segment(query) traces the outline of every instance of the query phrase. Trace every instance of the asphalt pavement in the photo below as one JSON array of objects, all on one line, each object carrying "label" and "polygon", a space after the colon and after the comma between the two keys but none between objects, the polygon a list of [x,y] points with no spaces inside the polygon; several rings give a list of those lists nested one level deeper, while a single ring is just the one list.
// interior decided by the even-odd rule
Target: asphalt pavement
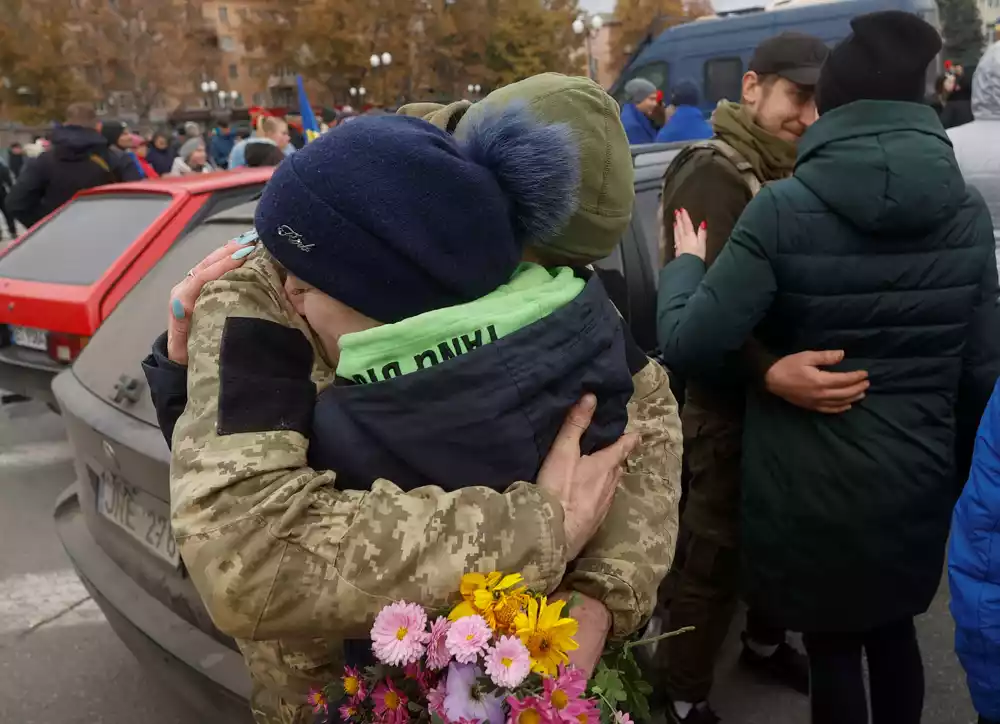
[{"label": "asphalt pavement", "polygon": [[[175,694],[144,672],[113,632],[76,578],[55,533],[51,514],[56,497],[74,481],[72,455],[59,417],[37,402],[0,406],[0,616],[0,724],[199,724]],[[972,724],[975,720],[960,667],[952,651],[953,626],[947,611],[947,589],[943,585],[931,611],[918,622],[927,676],[927,699],[924,721],[930,724]],[[808,724],[808,710],[806,698],[751,680],[736,667],[738,622],[718,668],[718,681],[712,702],[726,724]]]}]

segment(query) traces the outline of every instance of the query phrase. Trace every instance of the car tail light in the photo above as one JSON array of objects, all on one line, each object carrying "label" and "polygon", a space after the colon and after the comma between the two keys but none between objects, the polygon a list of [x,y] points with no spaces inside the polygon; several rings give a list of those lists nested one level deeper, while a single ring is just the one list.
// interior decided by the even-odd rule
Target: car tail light
[{"label": "car tail light", "polygon": [[66,364],[73,362],[89,341],[90,337],[57,332],[48,332],[48,353],[50,357],[56,361]]}]

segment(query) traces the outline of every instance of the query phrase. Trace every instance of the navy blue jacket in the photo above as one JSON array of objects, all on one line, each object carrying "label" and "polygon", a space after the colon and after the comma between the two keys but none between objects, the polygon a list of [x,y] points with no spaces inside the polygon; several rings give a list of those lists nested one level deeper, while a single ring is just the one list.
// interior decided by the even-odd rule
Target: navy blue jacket
[{"label": "navy blue jacket", "polygon": [[651,120],[646,116],[632,103],[624,105],[621,112],[621,120],[629,142],[633,145],[654,143],[657,131]]},{"label": "navy blue jacket", "polygon": [[657,135],[655,140],[659,143],[689,141],[709,139],[713,136],[713,131],[711,126],[706,120],[700,109],[695,106],[677,106],[674,113]]}]

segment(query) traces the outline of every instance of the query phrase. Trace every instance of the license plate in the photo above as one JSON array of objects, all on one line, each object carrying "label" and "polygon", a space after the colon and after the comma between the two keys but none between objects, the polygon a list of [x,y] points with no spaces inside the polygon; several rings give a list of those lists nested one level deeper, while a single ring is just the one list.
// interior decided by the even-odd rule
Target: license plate
[{"label": "license plate", "polygon": [[116,475],[103,471],[99,475],[98,511],[107,519],[126,532],[156,556],[176,567],[180,565],[180,558],[172,532],[168,516],[150,510],[139,502],[145,495]]},{"label": "license plate", "polygon": [[47,352],[48,346],[47,331],[33,328],[16,326],[10,326],[11,338],[14,345]]}]

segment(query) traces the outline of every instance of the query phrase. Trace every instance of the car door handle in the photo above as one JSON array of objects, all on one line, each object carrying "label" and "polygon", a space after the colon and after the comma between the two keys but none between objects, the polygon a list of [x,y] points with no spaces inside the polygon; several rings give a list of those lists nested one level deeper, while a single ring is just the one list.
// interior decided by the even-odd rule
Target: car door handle
[{"label": "car door handle", "polygon": [[141,383],[138,379],[125,375],[121,375],[118,381],[114,386],[115,394],[111,397],[114,402],[119,404],[126,402],[133,404],[139,401],[141,397]]}]

